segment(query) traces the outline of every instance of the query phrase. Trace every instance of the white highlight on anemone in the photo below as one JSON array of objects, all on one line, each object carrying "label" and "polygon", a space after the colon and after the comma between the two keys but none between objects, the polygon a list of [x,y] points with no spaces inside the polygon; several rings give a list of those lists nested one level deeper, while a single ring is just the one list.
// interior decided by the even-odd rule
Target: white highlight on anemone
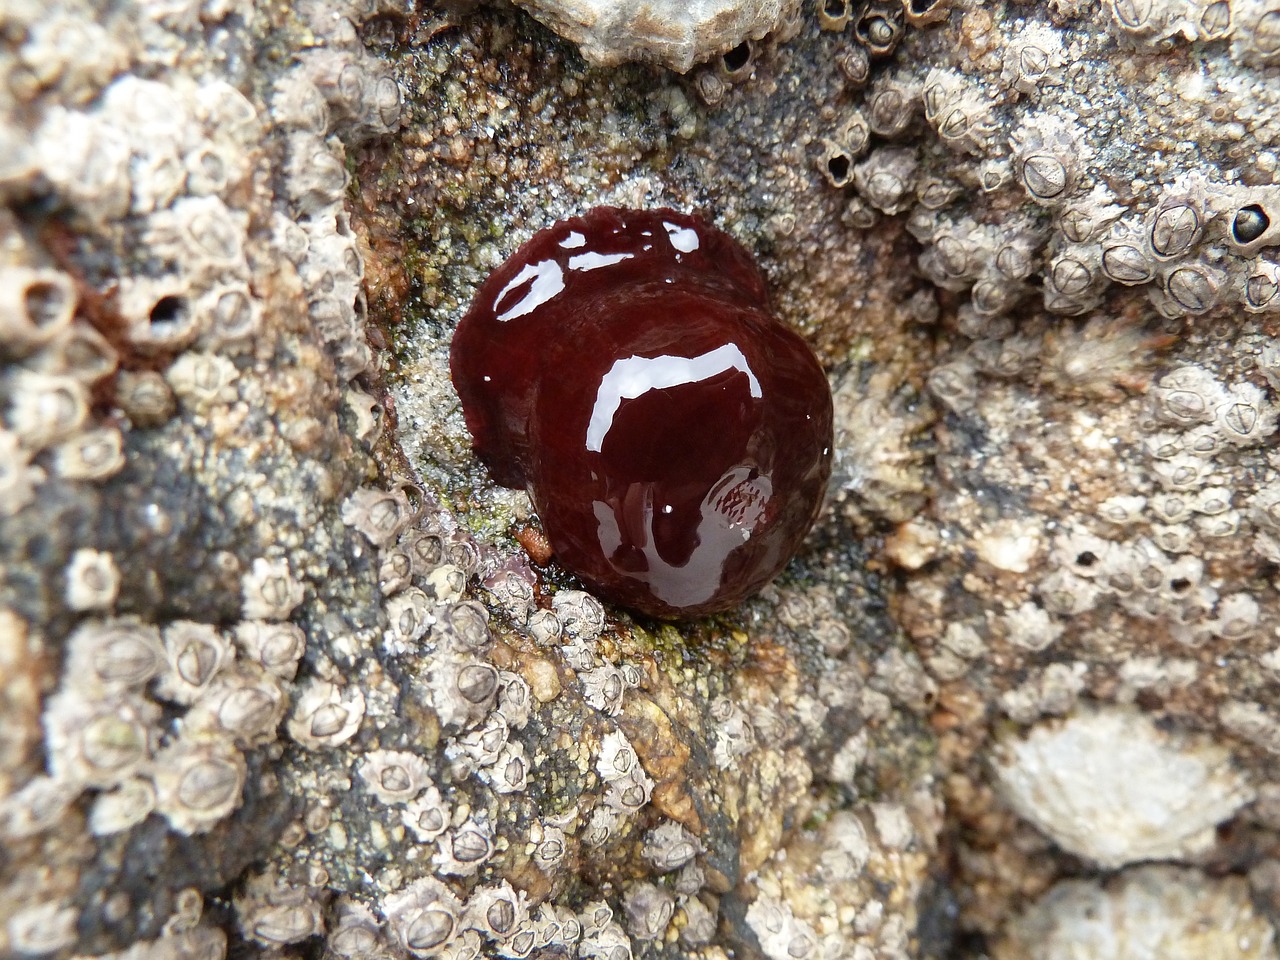
[{"label": "white highlight on anemone", "polygon": [[664,221],[663,225],[667,232],[672,247],[679,252],[689,253],[699,248],[699,240],[697,230]]},{"label": "white highlight on anemone", "polygon": [[527,315],[550,300],[564,289],[565,285],[562,266],[556,261],[550,259],[531,264],[526,264],[520,271],[500,292],[494,302],[495,310],[510,293],[526,283],[531,283],[524,296],[504,312],[497,314],[497,321],[504,322]]},{"label": "white highlight on anemone", "polygon": [[589,451],[600,453],[604,439],[623,400],[635,399],[652,390],[659,390],[699,382],[731,370],[736,370],[746,374],[749,380],[751,397],[762,398],[761,386],[740,348],[735,343],[728,343],[703,354],[689,358],[665,355],[652,358],[633,356],[616,360],[601,380],[586,436],[586,446]]}]

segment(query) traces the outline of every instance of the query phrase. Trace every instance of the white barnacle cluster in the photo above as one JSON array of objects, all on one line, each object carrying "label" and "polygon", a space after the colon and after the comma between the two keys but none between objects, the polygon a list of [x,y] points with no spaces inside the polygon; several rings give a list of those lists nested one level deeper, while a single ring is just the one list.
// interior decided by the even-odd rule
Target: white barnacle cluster
[{"label": "white barnacle cluster", "polygon": [[[1278,410],[1268,391],[1249,381],[1224,384],[1203,366],[1185,365],[1159,376],[1149,393],[1150,415],[1143,444],[1151,483],[1146,495],[1118,494],[1101,503],[1095,517],[1064,526],[1052,542],[1048,557],[1049,573],[1040,579],[1037,590],[1042,609],[1055,617],[1074,617],[1110,602],[1135,618],[1167,622],[1171,637],[1187,646],[1199,646],[1214,637],[1232,642],[1255,634],[1262,619],[1261,598],[1227,584],[1207,570],[1206,558],[1219,545],[1252,532],[1254,549],[1265,558],[1280,557],[1270,506],[1274,498],[1266,481],[1254,488],[1239,484],[1240,466],[1260,461],[1256,453],[1276,431]],[[1028,617],[1020,615],[1021,624],[1009,633],[1014,644],[1035,650],[1034,637],[1023,628]]]},{"label": "white barnacle cluster", "polygon": [[1091,709],[1080,708],[1065,719],[1040,721],[1024,736],[1005,736],[994,753],[994,771],[1001,794],[1015,811],[1049,835],[1061,848],[1109,868],[1150,860],[1184,859],[1208,848],[1215,842],[1215,829],[1253,799],[1254,791],[1248,778],[1235,769],[1229,752],[1206,737],[1179,730],[1165,732],[1149,716],[1132,709],[1114,706]]},{"label": "white barnacle cluster", "polygon": [[739,49],[772,33],[786,32],[789,20],[798,20],[799,4],[793,0],[751,0],[742,4],[721,0],[699,0],[693,4],[670,0],[646,0],[622,11],[606,2],[565,3],[560,0],[521,0],[520,6],[562,36],[578,44],[585,59],[598,66],[610,66],[629,61],[655,62],[682,73],[713,57]]},{"label": "white barnacle cluster", "polygon": [[[270,114],[283,138],[285,153],[285,192],[289,207],[288,214],[278,212],[273,226],[277,243],[295,267],[306,291],[307,309],[313,325],[326,345],[340,377],[350,381],[373,364],[373,353],[365,337],[364,264],[344,205],[348,183],[345,148],[335,133],[354,142],[395,130],[400,124],[402,92],[384,64],[367,54],[349,22],[343,21],[327,31],[327,42],[303,53],[297,66],[280,77],[271,96]],[[371,435],[374,426],[368,425],[359,432]]]},{"label": "white barnacle cluster", "polygon": [[[288,702],[283,681],[293,675],[306,643],[300,629],[291,624],[244,621],[229,632],[195,621],[174,621],[160,628],[128,616],[84,620],[68,638],[62,684],[45,702],[43,720],[49,773],[4,800],[9,829],[24,833],[22,806],[43,790],[73,798],[86,790],[94,791],[90,826],[99,836],[126,830],[157,812],[177,831],[186,834],[206,832],[239,807],[246,773],[245,751],[273,742]],[[166,719],[159,703],[176,713],[176,719]]]},{"label": "white barnacle cluster", "polygon": [[[88,322],[76,316],[80,296],[73,276],[52,267],[0,264],[0,385],[0,518],[15,515],[33,503],[43,482],[52,479],[101,484],[118,473],[125,463],[124,444],[120,429],[91,414],[91,390],[115,371],[118,361],[115,349]],[[102,598],[79,595],[77,599],[99,604]],[[78,591],[79,583],[67,586],[70,591]]]},{"label": "white barnacle cluster", "polygon": [[[1277,94],[1268,73],[1280,55],[1280,12],[1270,0],[1188,3],[1181,0],[1107,0],[1102,18],[1082,17],[1078,3],[1019,12],[995,31],[979,17],[951,18],[944,27],[905,35],[913,54],[873,78],[869,60],[884,51],[871,38],[883,35],[891,50],[904,37],[903,22],[936,21],[936,15],[919,16],[920,4],[821,4],[817,17],[823,29],[851,33],[854,43],[840,46],[834,60],[852,87],[850,101],[827,112],[814,139],[820,173],[848,200],[842,221],[856,230],[871,229],[880,215],[906,214],[906,225],[921,243],[920,271],[942,288],[968,294],[959,331],[971,339],[1004,338],[1012,329],[1013,311],[1039,290],[1045,311],[1066,318],[1094,313],[1117,288],[1140,287],[1154,311],[1167,318],[1194,318],[1220,309],[1262,313],[1280,309],[1280,271],[1274,252],[1280,233],[1280,196],[1275,158]],[[1212,44],[1206,70],[1162,60],[1159,89],[1147,90],[1111,56],[1116,40],[1152,59],[1180,43]],[[1223,139],[1237,141],[1242,155],[1257,154],[1258,162],[1246,171],[1211,159],[1192,144]],[[1127,148],[1132,144],[1179,140],[1179,148],[1156,152]],[[936,145],[921,142],[919,117]],[[1149,96],[1159,105],[1149,111],[1136,106]],[[1130,188],[1117,194],[1117,170]],[[929,4],[931,14],[945,13],[946,4]]]},{"label": "white barnacle cluster", "polygon": [[420,960],[472,960],[480,955],[524,958],[545,951],[572,952],[582,936],[583,925],[572,911],[549,902],[531,904],[526,894],[505,881],[476,885],[466,894],[437,877],[427,876],[406,883],[382,899],[376,911],[344,896],[338,908],[336,925],[329,931],[328,946],[333,955],[351,959],[402,954]]},{"label": "white barnacle cluster", "polygon": [[940,822],[935,810],[928,825],[920,816],[926,804],[916,804],[914,813],[901,803],[885,801],[832,812],[821,824],[802,833],[786,856],[775,856],[749,878],[756,894],[746,913],[747,926],[755,934],[763,954],[771,960],[839,955],[868,960],[878,957],[904,958],[911,956],[913,916],[898,905],[900,896],[909,896],[920,880],[914,869],[926,861],[923,849],[929,845],[928,835]]}]

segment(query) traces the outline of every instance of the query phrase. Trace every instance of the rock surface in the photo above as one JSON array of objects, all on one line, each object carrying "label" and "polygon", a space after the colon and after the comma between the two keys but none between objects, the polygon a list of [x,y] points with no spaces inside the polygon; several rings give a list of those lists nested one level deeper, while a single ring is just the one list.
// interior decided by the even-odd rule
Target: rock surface
[{"label": "rock surface", "polygon": [[[1184,921],[1188,902],[1241,925],[1235,956],[1273,956],[1270,928],[1280,898],[1276,566],[1280,561],[1279,330],[1280,9],[1271,1],[963,5],[829,2],[768,26],[757,19],[733,42],[698,43],[685,77],[638,65],[601,69],[519,11],[355,3],[128,0],[117,5],[14,0],[0,8],[0,572],[0,954],[28,956],[623,957],[976,957],[1000,950],[1057,956],[1053,931],[1086,926],[1120,956],[1154,931],[1169,956],[1206,954],[1203,930]],[[836,395],[836,463],[829,506],[803,551],[777,583],[730,615],[676,627],[606,607],[545,558],[526,495],[492,486],[473,456],[447,372],[449,336],[483,276],[540,227],[601,203],[695,209],[757,253],[783,318],[819,349]],[[1163,815],[1155,844],[1135,826],[1101,849],[1082,841],[1115,827],[1107,803],[1042,804],[1049,793],[1085,797],[1098,769],[1120,782],[1105,742],[1120,737],[1148,765],[1117,795]],[[1206,788],[1190,799],[1163,781],[1191,765]],[[1144,856],[1175,865],[1104,872]]]}]

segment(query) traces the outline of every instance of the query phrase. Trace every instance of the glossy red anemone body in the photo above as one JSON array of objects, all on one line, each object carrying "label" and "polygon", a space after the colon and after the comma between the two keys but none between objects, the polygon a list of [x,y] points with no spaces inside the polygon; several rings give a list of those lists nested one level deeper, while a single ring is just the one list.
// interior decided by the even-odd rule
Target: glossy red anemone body
[{"label": "glossy red anemone body", "polygon": [[665,209],[638,211],[602,207],[539,232],[484,281],[452,340],[451,371],[477,451],[498,484],[527,488],[557,558],[602,597],[660,618],[685,617],[730,608],[771,580],[796,550],[817,515],[829,475],[832,440],[832,402],[827,379],[808,345],[771,315],[764,279],[748,253],[728,235],[690,216]]}]

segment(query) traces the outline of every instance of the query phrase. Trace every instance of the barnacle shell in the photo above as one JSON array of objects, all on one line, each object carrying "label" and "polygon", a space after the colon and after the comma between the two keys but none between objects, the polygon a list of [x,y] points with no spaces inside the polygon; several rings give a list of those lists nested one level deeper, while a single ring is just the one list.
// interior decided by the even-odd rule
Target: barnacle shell
[{"label": "barnacle shell", "polygon": [[786,0],[755,0],[739,4],[724,0],[697,0],[688,3],[677,0],[651,0],[621,8],[606,2],[565,3],[560,0],[521,0],[519,5],[556,32],[579,45],[584,56],[596,66],[609,66],[632,60],[656,62],[684,74],[696,64],[727,51],[749,38],[758,39],[781,26],[794,6]]},{"label": "barnacle shell", "polygon": [[1067,880],[1059,883],[1006,928],[1005,935],[996,945],[993,954],[996,960],[1070,960],[1085,951],[1094,960],[1123,960],[1139,956],[1159,956],[1168,960],[1196,960],[1210,956],[1228,960],[1273,960],[1277,956],[1272,925],[1253,908],[1247,882],[1240,877],[1209,878],[1197,871],[1167,866],[1148,866],[1129,870],[1105,884],[1097,880]]},{"label": "barnacle shell", "polygon": [[1184,856],[1212,844],[1214,827],[1252,799],[1253,789],[1231,766],[1228,752],[1204,738],[1162,732],[1148,716],[1115,706],[1106,709],[1082,710],[1067,719],[1041,722],[1025,739],[1005,737],[996,753],[995,774],[1003,796],[1018,812],[1043,830],[1065,849],[1109,868],[1144,860]]}]

